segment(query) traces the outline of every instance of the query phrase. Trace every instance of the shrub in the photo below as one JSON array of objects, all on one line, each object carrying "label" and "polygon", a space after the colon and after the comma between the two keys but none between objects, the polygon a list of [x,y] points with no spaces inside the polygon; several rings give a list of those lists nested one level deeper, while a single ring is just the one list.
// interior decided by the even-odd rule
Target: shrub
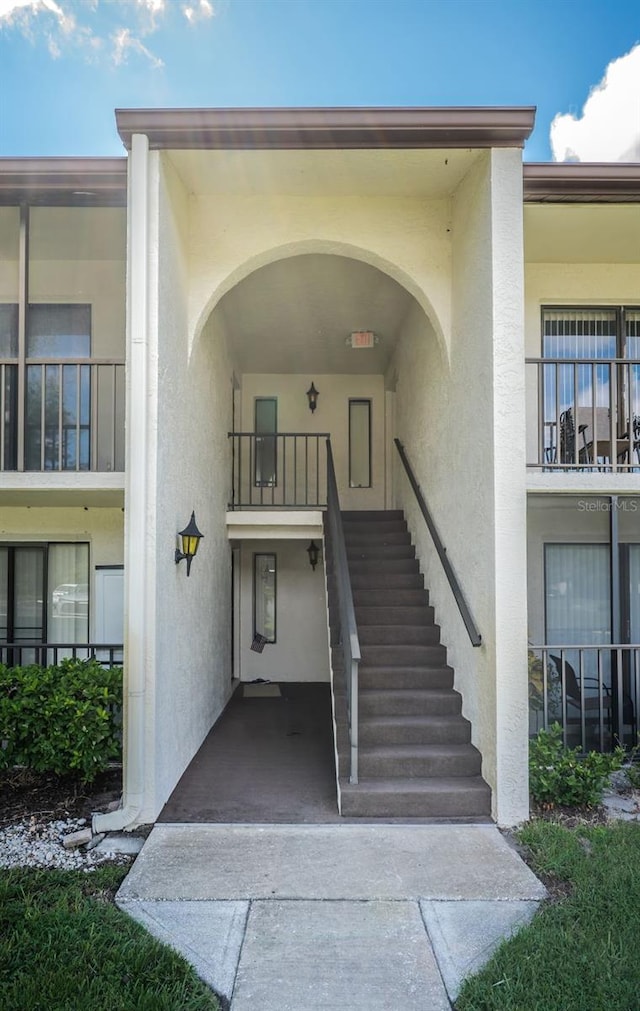
[{"label": "shrub", "polygon": [[22,764],[38,772],[50,772],[60,775],[77,775],[85,782],[90,782],[120,754],[120,730],[118,725],[122,702],[122,670],[118,668],[106,669],[97,660],[77,660],[67,659],[54,666],[0,667],[0,769]]},{"label": "shrub", "polygon": [[533,800],[542,805],[551,806],[594,806],[601,802],[604,787],[611,772],[621,767],[625,752],[620,748],[610,755],[592,751],[583,756],[579,748],[569,749],[562,743],[562,728],[556,723],[547,730],[542,730],[530,741],[529,760],[530,791]]}]

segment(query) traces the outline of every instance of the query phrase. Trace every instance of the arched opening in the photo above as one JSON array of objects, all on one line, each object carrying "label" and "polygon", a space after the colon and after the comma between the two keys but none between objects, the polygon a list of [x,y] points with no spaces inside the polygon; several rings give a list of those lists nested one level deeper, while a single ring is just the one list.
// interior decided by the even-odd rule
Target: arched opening
[{"label": "arched opening", "polygon": [[[330,441],[342,516],[351,531],[346,540],[356,608],[362,621],[363,662],[378,668],[374,683],[410,668],[409,680],[423,677],[417,667],[444,662],[444,651],[402,510],[395,509],[399,471],[393,437],[420,431],[420,450],[427,459],[438,452],[439,441],[428,433],[438,427],[433,392],[438,384],[445,389],[448,366],[437,333],[417,298],[386,271],[353,256],[308,250],[260,264],[218,299],[192,347],[190,368],[197,380],[199,406],[192,408],[203,453],[212,462],[212,492],[219,515],[223,488],[231,475],[226,514],[226,557],[231,556],[231,674],[236,687],[231,703],[203,746],[212,767],[224,772],[215,789],[223,810],[236,809],[243,820],[273,820],[277,809],[294,821],[301,796],[317,798],[302,813],[302,820],[329,820],[338,796],[346,797],[340,663],[335,649],[343,634],[337,626],[326,523],[328,455],[326,444]],[[399,800],[395,785],[392,796],[366,800],[368,813],[388,813]],[[171,800],[162,819],[185,818]],[[361,544],[359,521],[374,518]],[[441,674],[456,704],[448,668]],[[384,749],[371,760],[385,768]],[[477,753],[470,753],[469,768],[479,766]],[[209,520],[214,527],[220,520],[212,506]],[[224,564],[224,543],[219,543],[218,558]],[[407,390],[409,403],[395,404]],[[220,609],[220,600],[212,597],[212,610]]]}]

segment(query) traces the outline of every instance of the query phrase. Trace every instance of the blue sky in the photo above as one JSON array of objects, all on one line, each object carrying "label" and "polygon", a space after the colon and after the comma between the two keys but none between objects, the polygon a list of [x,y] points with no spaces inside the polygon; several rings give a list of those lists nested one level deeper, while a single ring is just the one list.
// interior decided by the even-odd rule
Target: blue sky
[{"label": "blue sky", "polygon": [[117,107],[374,105],[537,105],[536,129],[524,153],[528,160],[551,159],[550,130],[554,118],[555,157],[583,160],[640,160],[640,4],[625,0],[0,0],[0,155],[122,155],[112,110]]}]

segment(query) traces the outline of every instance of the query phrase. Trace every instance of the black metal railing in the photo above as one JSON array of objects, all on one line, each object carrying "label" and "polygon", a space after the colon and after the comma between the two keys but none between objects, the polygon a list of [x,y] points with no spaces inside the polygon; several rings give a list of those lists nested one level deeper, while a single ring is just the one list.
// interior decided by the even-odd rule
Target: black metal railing
[{"label": "black metal railing", "polygon": [[[529,403],[535,394],[537,421],[535,452],[529,451],[528,467],[550,470],[570,470],[627,471],[640,469],[640,361],[627,359],[536,359],[526,359]],[[534,440],[528,440],[531,448]]]},{"label": "black metal railing", "polygon": [[29,359],[22,364],[16,359],[0,360],[0,471],[124,471],[125,363],[110,359]]},{"label": "black metal railing", "polygon": [[473,647],[479,647],[482,643],[482,639],[471,613],[459,581],[448,557],[446,549],[439,535],[437,528],[429,510],[422,491],[417,481],[403,445],[396,437],[394,441],[408,479],[417,501],[418,505],[431,535],[435,548],[444,570]]},{"label": "black metal railing", "polygon": [[242,432],[228,432],[232,447],[232,494],[231,509],[254,508],[283,508],[314,509],[325,508],[327,501],[327,469],[325,445],[329,433],[296,433],[284,432],[263,434]]},{"label": "black metal railing", "polygon": [[327,475],[327,508],[326,519],[329,530],[328,544],[332,563],[332,576],[335,581],[339,607],[339,638],[343,656],[350,754],[349,779],[352,784],[358,784],[358,746],[359,728],[358,705],[358,677],[361,654],[355,615],[341,512],[330,440],[326,438]]},{"label": "black metal railing", "polygon": [[44,667],[56,665],[64,659],[97,660],[102,666],[110,668],[123,666],[123,644],[77,643],[47,643],[35,641],[20,641],[10,643],[0,642],[0,663],[8,667],[35,665]]},{"label": "black metal railing", "polygon": [[580,747],[583,752],[592,750],[609,751],[619,744],[634,748],[637,743],[638,704],[640,700],[640,644],[580,645],[545,645],[529,646],[529,688],[530,730],[532,734],[555,723],[562,725],[565,746]]}]

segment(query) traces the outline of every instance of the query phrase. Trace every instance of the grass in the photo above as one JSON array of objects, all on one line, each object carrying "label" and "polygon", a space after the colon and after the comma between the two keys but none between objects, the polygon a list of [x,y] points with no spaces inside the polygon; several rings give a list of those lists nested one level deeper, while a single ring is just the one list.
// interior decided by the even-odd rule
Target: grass
[{"label": "grass", "polygon": [[640,961],[638,957],[638,911],[640,907],[640,825],[629,823],[570,829],[539,819],[528,824],[518,835],[531,852],[533,869],[559,890],[567,893],[562,899],[544,904],[531,924],[501,946],[482,972],[466,982],[456,1004],[458,1011],[602,1011],[633,1011],[640,1006]]},{"label": "grass", "polygon": [[17,1011],[130,1011],[219,1011],[219,1002],[182,958],[159,943],[114,905],[111,898],[129,868],[106,866],[92,872],[13,870],[0,872],[0,1007]]}]

